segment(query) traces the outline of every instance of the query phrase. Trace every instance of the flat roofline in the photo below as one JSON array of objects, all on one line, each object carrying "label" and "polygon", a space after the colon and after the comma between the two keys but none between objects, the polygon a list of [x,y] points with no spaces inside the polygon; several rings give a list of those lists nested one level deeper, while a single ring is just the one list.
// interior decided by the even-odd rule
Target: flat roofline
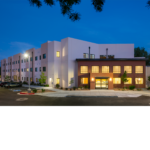
[{"label": "flat roofline", "polygon": [[88,59],[84,58],[85,59],[82,58],[80,59],[76,59],[76,61],[145,61],[149,60],[145,58],[143,59],[138,58],[140,59],[135,58],[137,59],[131,58],[123,58],[109,59],[90,59],[86,58]]}]

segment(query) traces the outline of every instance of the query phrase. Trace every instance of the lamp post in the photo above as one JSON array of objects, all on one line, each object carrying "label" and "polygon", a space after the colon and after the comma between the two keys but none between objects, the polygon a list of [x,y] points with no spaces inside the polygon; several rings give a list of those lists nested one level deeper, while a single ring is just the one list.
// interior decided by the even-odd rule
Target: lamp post
[{"label": "lamp post", "polygon": [[31,93],[30,84],[30,55],[29,55],[25,53],[24,56],[25,58],[29,58],[29,86],[28,93]]}]

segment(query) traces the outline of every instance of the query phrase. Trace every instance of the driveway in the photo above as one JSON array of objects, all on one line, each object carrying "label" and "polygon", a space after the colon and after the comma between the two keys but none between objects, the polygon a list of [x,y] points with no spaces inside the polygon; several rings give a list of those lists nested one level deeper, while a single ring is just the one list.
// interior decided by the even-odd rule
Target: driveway
[{"label": "driveway", "polygon": [[[49,97],[104,97],[102,96],[107,97],[105,96],[110,97],[139,97],[143,95],[144,96],[150,96],[150,91],[122,91],[106,90],[93,90],[81,91],[77,90],[73,91],[62,90],[49,87],[32,86],[30,87],[34,88],[41,89],[41,88],[48,89],[55,91],[56,92],[49,93],[35,94],[37,95]],[[27,85],[23,85],[23,86],[28,87]]]}]

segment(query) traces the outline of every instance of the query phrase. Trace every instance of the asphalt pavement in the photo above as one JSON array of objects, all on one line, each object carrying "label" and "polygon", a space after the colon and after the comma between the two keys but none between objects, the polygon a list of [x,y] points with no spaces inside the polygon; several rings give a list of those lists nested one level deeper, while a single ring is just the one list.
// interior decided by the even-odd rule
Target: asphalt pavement
[{"label": "asphalt pavement", "polygon": [[[31,96],[25,95],[20,95],[16,94],[19,92],[13,92],[12,90],[3,88],[0,87],[0,106],[150,106],[150,97],[146,96],[141,96],[136,98],[134,97],[121,98],[115,97],[73,97],[48,97],[36,95],[29,95]],[[23,87],[21,88],[12,88],[14,89],[18,89],[25,90],[28,88]]]}]

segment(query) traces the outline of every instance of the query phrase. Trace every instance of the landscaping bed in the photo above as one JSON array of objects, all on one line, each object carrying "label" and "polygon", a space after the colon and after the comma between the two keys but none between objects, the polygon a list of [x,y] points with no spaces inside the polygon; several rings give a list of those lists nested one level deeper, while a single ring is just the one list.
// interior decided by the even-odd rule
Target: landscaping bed
[{"label": "landscaping bed", "polygon": [[[44,93],[55,92],[55,91],[43,89],[45,90],[42,92],[42,89],[38,89],[36,90],[38,91],[34,92],[34,88],[31,92],[32,93]],[[26,91],[22,91],[21,93],[28,93],[27,89]]]},{"label": "landscaping bed", "polygon": [[131,90],[127,88],[114,88],[114,91],[142,91],[142,89],[135,89]]}]

